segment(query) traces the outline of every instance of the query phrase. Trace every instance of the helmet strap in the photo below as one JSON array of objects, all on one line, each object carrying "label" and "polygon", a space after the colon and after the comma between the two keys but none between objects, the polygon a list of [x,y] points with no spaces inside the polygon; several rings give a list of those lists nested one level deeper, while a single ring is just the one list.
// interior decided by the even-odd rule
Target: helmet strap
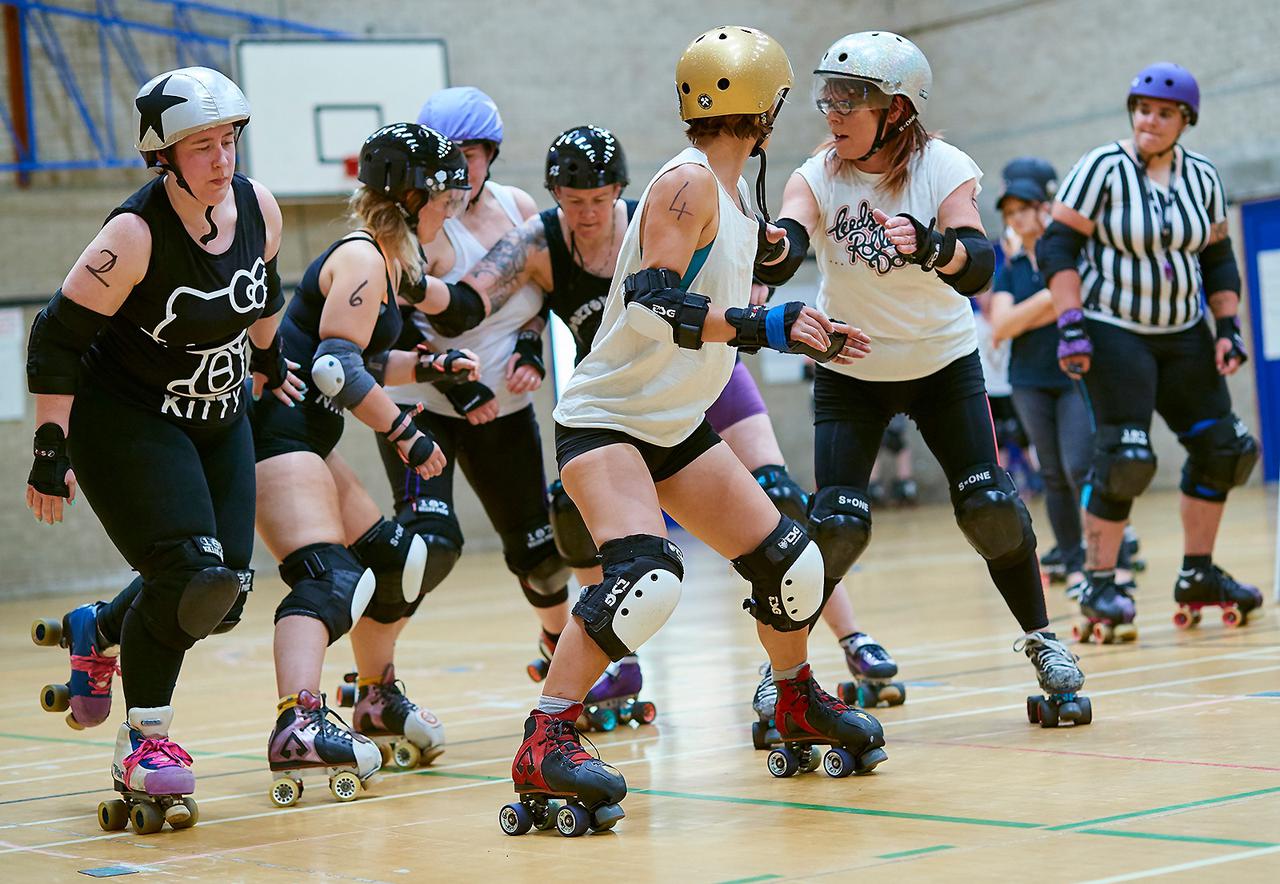
[{"label": "helmet strap", "polygon": [[867,160],[913,125],[918,118],[918,113],[914,110],[889,131],[889,116],[893,104],[882,110],[875,138],[867,152],[855,161],[859,162]]},{"label": "helmet strap", "polygon": [[760,160],[756,183],[756,200],[766,223],[770,222],[771,218],[767,205],[765,182],[766,184],[767,161],[766,152],[760,148],[759,141],[752,155],[758,155]]}]

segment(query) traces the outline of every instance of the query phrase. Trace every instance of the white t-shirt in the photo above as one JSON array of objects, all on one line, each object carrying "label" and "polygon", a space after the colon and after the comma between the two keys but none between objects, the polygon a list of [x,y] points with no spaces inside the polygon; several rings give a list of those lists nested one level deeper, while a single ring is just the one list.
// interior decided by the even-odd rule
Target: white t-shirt
[{"label": "white t-shirt", "polygon": [[907,184],[900,195],[893,196],[876,188],[884,176],[850,170],[833,177],[824,152],[812,157],[797,170],[812,190],[820,211],[819,226],[812,239],[821,275],[817,307],[829,315],[860,328],[871,338],[871,354],[848,365],[826,364],[825,368],[870,381],[898,381],[926,377],[977,348],[970,302],[937,276],[903,260],[890,243],[882,226],[871,217],[874,207],[891,216],[907,212],[925,224],[937,215],[939,205],[966,180],[981,180],[982,172],[968,155],[943,141],[933,139],[913,162]]},{"label": "white t-shirt", "polygon": [[1012,389],[1009,380],[1009,362],[1011,350],[1011,341],[1007,339],[995,347],[993,328],[982,313],[975,311],[974,316],[980,362],[988,395],[992,397],[1006,397],[1011,395]]},{"label": "white t-shirt", "polygon": [[[692,163],[711,169],[704,153],[691,146],[666,163],[646,188],[624,238],[609,295],[592,349],[572,373],[553,416],[557,422],[566,427],[615,429],[641,441],[672,448],[688,438],[704,419],[705,413],[727,385],[735,363],[736,349],[724,343],[704,343],[700,349],[681,349],[670,339],[658,341],[639,332],[628,324],[622,289],[624,279],[642,267],[640,248],[641,221],[649,193],[656,179],[675,166]],[[757,220],[746,217],[739,205],[751,206],[747,185],[739,178],[736,199],[717,183],[719,224],[702,266],[687,284],[687,290],[709,297],[714,307],[745,307],[749,303],[752,271],[757,244]]]},{"label": "white t-shirt", "polygon": [[[432,348],[439,351],[451,348],[473,350],[480,359],[480,381],[494,392],[501,417],[521,410],[533,400],[530,393],[513,394],[507,388],[505,376],[506,363],[513,352],[519,329],[542,308],[544,295],[535,285],[525,284],[504,305],[474,328],[456,337],[442,336],[421,312],[413,312],[414,323]],[[451,218],[444,221],[443,230],[455,250],[455,262],[450,272],[441,277],[444,282],[453,283],[461,279],[488,251],[465,226],[461,218]],[[426,411],[456,418],[456,412],[444,394],[428,383],[416,383],[387,388],[394,402],[401,404],[423,403]],[[485,185],[516,227],[524,222],[509,187],[488,181]]]}]

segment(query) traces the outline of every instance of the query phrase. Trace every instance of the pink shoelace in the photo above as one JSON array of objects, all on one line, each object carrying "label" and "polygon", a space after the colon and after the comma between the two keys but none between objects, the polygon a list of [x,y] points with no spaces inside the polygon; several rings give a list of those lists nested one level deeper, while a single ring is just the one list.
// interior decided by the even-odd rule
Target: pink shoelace
[{"label": "pink shoelace", "polygon": [[91,689],[91,695],[110,695],[111,681],[114,675],[120,672],[118,657],[108,656],[92,653],[86,656],[71,655],[71,667],[73,671],[82,671],[87,674]]},{"label": "pink shoelace", "polygon": [[175,766],[190,766],[193,762],[191,756],[176,743],[165,737],[146,737],[136,749],[124,759],[123,764],[127,779],[131,778],[132,773],[141,763],[152,769]]}]

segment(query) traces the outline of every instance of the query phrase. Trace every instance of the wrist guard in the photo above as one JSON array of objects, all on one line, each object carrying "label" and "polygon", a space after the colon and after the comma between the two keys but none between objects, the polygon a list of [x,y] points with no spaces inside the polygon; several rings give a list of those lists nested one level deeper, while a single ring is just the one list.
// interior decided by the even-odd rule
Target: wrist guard
[{"label": "wrist guard", "polygon": [[1238,316],[1215,317],[1216,340],[1227,340],[1231,342],[1231,348],[1223,358],[1227,361],[1238,360],[1241,365],[1249,359],[1240,330]]},{"label": "wrist guard", "polygon": [[513,353],[518,357],[514,368],[529,365],[537,372],[540,378],[545,378],[546,372],[543,357],[543,343],[542,334],[529,329],[521,331],[518,335]]},{"label": "wrist guard", "polygon": [[1093,348],[1084,321],[1084,315],[1081,309],[1073,308],[1064,312],[1057,320],[1057,326],[1059,330],[1059,343],[1057,349],[1057,357],[1060,361],[1092,356]]},{"label": "wrist guard", "polygon": [[28,484],[42,494],[67,498],[71,491],[65,480],[66,474],[72,467],[66,450],[66,436],[61,427],[51,422],[40,425],[34,434],[33,451],[34,461],[28,479]]},{"label": "wrist guard", "polygon": [[250,338],[250,354],[249,367],[251,372],[263,374],[266,378],[266,389],[275,390],[284,384],[288,373],[288,365],[282,350],[281,336],[278,331],[267,348],[260,349],[254,345]]},{"label": "wrist guard", "polygon": [[930,271],[948,264],[954,258],[957,238],[957,231],[952,227],[941,233],[935,229],[936,217],[931,219],[927,227],[909,213],[899,213],[899,217],[904,217],[913,225],[916,239],[916,248],[911,254],[897,253],[908,263],[916,265],[925,271]]}]

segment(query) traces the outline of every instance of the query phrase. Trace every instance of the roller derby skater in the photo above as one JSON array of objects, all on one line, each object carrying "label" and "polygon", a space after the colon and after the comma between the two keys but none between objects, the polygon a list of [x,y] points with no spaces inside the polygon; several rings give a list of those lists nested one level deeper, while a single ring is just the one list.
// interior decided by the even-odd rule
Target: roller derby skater
[{"label": "roller derby skater", "polygon": [[190,828],[197,823],[199,816],[198,805],[190,796],[196,790],[190,755],[167,737],[174,713],[171,706],[155,708],[130,708],[127,722],[121,724],[117,737],[112,771],[115,789],[122,797],[99,804],[98,816],[100,827],[106,831],[122,831],[131,822],[136,833],[141,835],[158,833],[166,822],[175,830]]},{"label": "roller derby skater", "polygon": [[608,666],[604,673],[588,693],[583,702],[584,710],[577,723],[579,731],[611,731],[621,723],[652,724],[656,718],[656,707],[651,701],[638,699],[643,683],[638,657],[634,653]]},{"label": "roller derby skater", "polygon": [[66,724],[76,730],[97,726],[107,719],[110,713],[113,676],[119,672],[119,647],[113,642],[109,643],[98,628],[97,613],[107,603],[97,602],[76,607],[60,620],[36,620],[30,632],[36,645],[64,647],[70,651],[71,675],[67,683],[46,685],[41,692],[41,707],[50,712],[66,712]]},{"label": "roller derby skater", "polygon": [[1072,637],[1079,642],[1095,642],[1099,644],[1133,641],[1137,638],[1137,628],[1133,621],[1136,615],[1135,603],[1127,590],[1116,582],[1114,572],[1092,571],[1081,590],[1080,600],[1081,619],[1073,626]]},{"label": "roller derby skater", "polygon": [[[802,771],[813,771],[820,762],[826,773],[833,778],[869,773],[887,759],[882,728],[870,715],[853,709],[825,693],[815,682],[806,663],[790,678],[776,679],[777,693],[775,712],[775,726],[781,746],[772,750],[768,758],[768,769],[775,777],[786,778]],[[832,746],[818,759],[817,746]]]},{"label": "roller derby skater", "polygon": [[788,230],[789,261],[801,259],[812,236],[821,274],[818,305],[832,315],[865,315],[873,351],[863,360],[815,367],[815,471],[818,487],[808,515],[809,532],[823,552],[828,586],[844,578],[870,542],[872,516],[866,490],[884,431],[897,413],[912,419],[947,475],[957,525],[980,557],[1024,635],[1036,632],[1052,641],[1029,514],[1007,472],[999,464],[969,298],[985,290],[994,270],[994,249],[983,233],[975,201],[982,170],[960,149],[930,136],[919,119],[932,87],[931,68],[920,50],[903,37],[879,30],[843,36],[824,55],[815,71],[813,99],[832,136],[787,182],[778,224]]},{"label": "roller derby skater", "polygon": [[1035,666],[1040,687],[1046,693],[1027,697],[1027,713],[1029,722],[1047,728],[1056,727],[1060,722],[1069,721],[1077,725],[1086,725],[1092,722],[1091,701],[1078,693],[1085,680],[1077,664],[1078,659],[1051,632],[1028,633],[1016,642],[1013,650],[1023,652]]},{"label": "roller derby skater", "polygon": [[[1241,277],[1230,241],[1225,191],[1215,166],[1205,157],[1182,148],[1178,139],[1199,118],[1200,90],[1190,71],[1165,61],[1147,66],[1132,81],[1127,98],[1132,136],[1096,148],[1081,158],[1060,188],[1052,207],[1052,220],[1037,244],[1037,260],[1050,290],[1059,329],[1058,359],[1063,372],[1085,381],[1097,425],[1086,499],[1089,585],[1104,595],[1126,540],[1125,529],[1134,500],[1147,488],[1156,472],[1156,457],[1148,436],[1153,415],[1157,411],[1187,451],[1180,484],[1183,557],[1180,574],[1189,575],[1184,596],[1227,602],[1234,591],[1212,571],[1214,550],[1227,496],[1247,481],[1260,455],[1257,441],[1233,411],[1226,380],[1248,360],[1238,323]],[[1178,618],[1190,626],[1196,613],[1189,605]],[[1129,237],[1134,218],[1141,219],[1142,235]],[[1212,315],[1206,323],[1205,302]]]},{"label": "roller derby skater", "polygon": [[392,765],[402,770],[429,765],[445,750],[444,727],[429,709],[416,704],[405,695],[403,683],[396,678],[393,664],[388,666],[381,677],[369,679],[359,677],[357,673],[348,673],[339,689],[341,707],[354,707],[352,715],[354,731],[367,737],[380,747],[383,766]]},{"label": "roller derby skater", "polygon": [[895,706],[903,704],[906,699],[906,689],[904,683],[894,680],[898,673],[898,666],[890,654],[869,635],[857,632],[841,640],[848,668],[855,678],[854,682],[844,682],[839,685],[839,695],[844,702],[866,708],[873,708],[880,705]]},{"label": "roller derby skater", "polygon": [[1218,566],[1211,563],[1207,565],[1180,569],[1174,587],[1174,600],[1178,607],[1173,618],[1174,626],[1184,630],[1199,625],[1204,607],[1219,607],[1224,625],[1230,629],[1245,626],[1263,604],[1263,595],[1257,587],[1240,583]]},{"label": "roller derby skater", "polygon": [[[610,661],[621,662],[659,629],[677,605],[684,576],[683,554],[666,536],[663,509],[731,562],[752,586],[744,607],[758,620],[757,632],[779,680],[795,679],[806,666],[808,628],[825,602],[821,554],[794,520],[781,516],[761,486],[711,428],[704,415],[733,375],[736,346],[804,352],[823,360],[859,358],[869,345],[861,333],[799,303],[751,307],[751,272],[786,256],[776,245],[786,233],[743,211],[751,200],[741,176],[748,157],[763,147],[791,82],[790,66],[779,44],[757,30],[735,27],[715,29],[690,45],[676,67],[676,84],[691,146],[662,167],[640,198],[640,222],[627,229],[595,343],[569,379],[555,412],[560,477],[600,552],[603,580],[584,589],[557,644],[541,698],[526,724],[526,738],[513,765],[514,787],[524,797],[571,797],[571,804],[555,814],[566,835],[615,824],[626,787],[622,777],[582,750],[575,726],[584,699]],[[794,730],[844,743],[863,720],[827,695],[812,691]],[[524,803],[503,807],[499,821],[509,834],[519,834],[538,821],[520,813]],[[877,724],[865,742],[883,744]]]},{"label": "roller derby skater", "polygon": [[[112,780],[123,797],[103,804],[99,823],[111,830],[132,822],[141,834],[196,823],[190,759],[171,738],[172,698],[186,652],[207,636],[230,629],[239,621],[252,581],[254,502],[253,444],[246,412],[249,374],[262,398],[300,399],[299,382],[281,360],[267,365],[255,354],[278,345],[276,315],[284,303],[275,261],[281,234],[280,209],[267,189],[235,172],[237,138],[250,117],[241,89],[216,70],[194,67],[165,72],[141,87],[134,101],[135,144],[148,168],[159,173],[114,210],[32,326],[27,363],[29,387],[36,397],[35,461],[28,481],[27,504],[41,522],[61,522],[63,504],[82,490],[112,542],[140,576],[110,603],[76,609],[61,623],[36,623],[33,639],[67,644],[74,666],[65,696],[74,726],[96,723],[108,715],[113,664],[109,651],[117,643],[127,719],[118,741]],[[62,705],[63,693],[55,689],[49,705]]]},{"label": "roller derby skater", "polygon": [[298,694],[282,698],[278,706],[278,719],[268,739],[268,765],[274,777],[269,796],[276,806],[287,807],[296,804],[303,792],[302,771],[322,769],[327,773],[330,792],[338,802],[352,801],[373,782],[382,765],[382,752],[372,740],[351,730],[325,703],[325,698],[302,689]]}]

